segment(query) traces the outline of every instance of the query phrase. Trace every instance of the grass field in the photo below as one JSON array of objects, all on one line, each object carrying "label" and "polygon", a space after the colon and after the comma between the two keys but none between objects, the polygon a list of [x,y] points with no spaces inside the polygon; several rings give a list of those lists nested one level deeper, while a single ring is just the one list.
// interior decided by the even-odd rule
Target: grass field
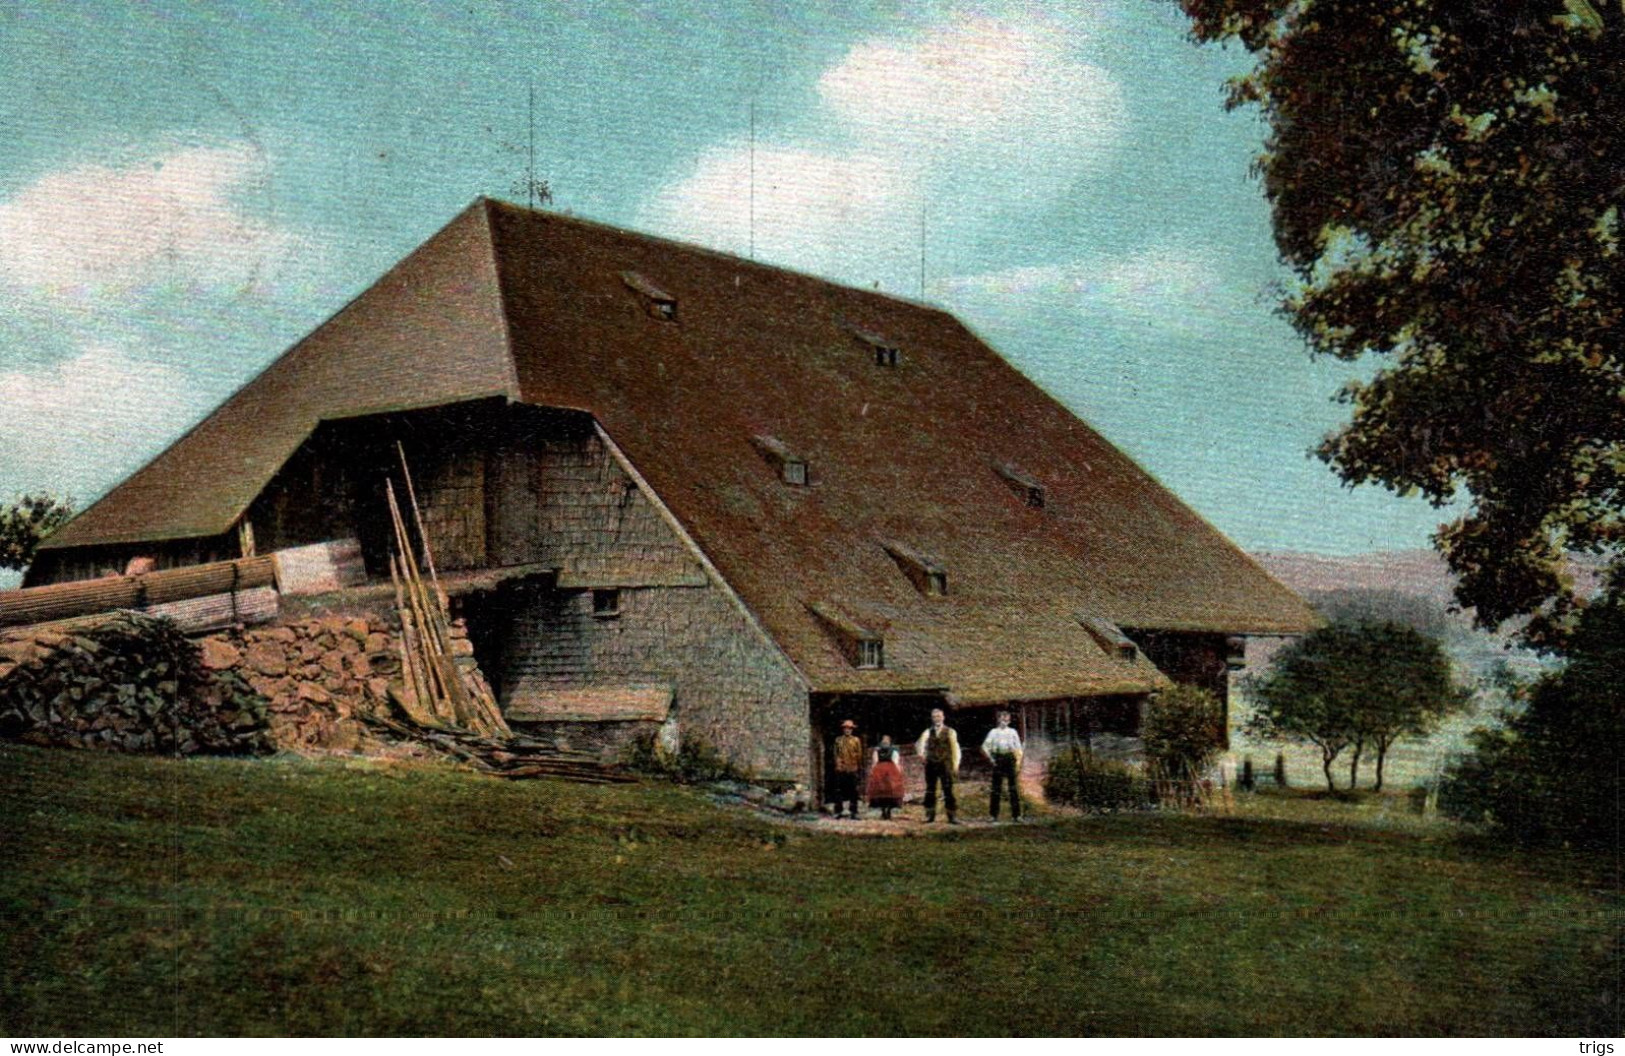
[{"label": "grass field", "polygon": [[699,792],[661,785],[593,787],[541,781],[510,783],[446,769],[335,762],[142,759],[0,746],[4,871],[0,881],[0,1032],[14,1036],[250,1034],[1300,1034],[1617,1035],[1621,903],[1598,883],[1610,864],[1498,851],[1407,814],[1392,798],[1350,803],[1256,796],[1234,817],[1146,815],[1041,820],[1035,824],[891,840],[829,835],[715,806]]}]

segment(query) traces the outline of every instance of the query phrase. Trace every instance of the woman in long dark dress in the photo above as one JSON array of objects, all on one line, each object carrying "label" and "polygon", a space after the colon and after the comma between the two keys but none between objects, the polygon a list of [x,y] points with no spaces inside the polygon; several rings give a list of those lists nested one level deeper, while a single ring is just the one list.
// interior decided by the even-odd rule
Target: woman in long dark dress
[{"label": "woman in long dark dress", "polygon": [[891,811],[903,805],[904,783],[898,753],[889,736],[884,736],[873,753],[866,791],[866,798],[870,808],[880,808],[882,820],[891,820]]}]

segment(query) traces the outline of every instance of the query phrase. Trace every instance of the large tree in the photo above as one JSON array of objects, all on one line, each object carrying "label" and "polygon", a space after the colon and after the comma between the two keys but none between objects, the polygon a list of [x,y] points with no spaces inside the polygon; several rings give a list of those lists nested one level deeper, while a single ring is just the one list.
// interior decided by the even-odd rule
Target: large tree
[{"label": "large tree", "polygon": [[1270,129],[1258,164],[1280,254],[1297,276],[1283,309],[1317,354],[1376,361],[1376,372],[1343,392],[1352,417],[1319,451],[1348,483],[1378,483],[1440,504],[1464,494],[1468,512],[1442,528],[1436,541],[1459,576],[1459,597],[1486,626],[1529,612],[1535,634],[1558,629],[1575,607],[1563,571],[1566,552],[1596,552],[1616,562],[1625,538],[1625,358],[1618,327],[1625,302],[1620,203],[1625,196],[1625,2],[1589,0],[1180,0],[1200,41],[1240,41],[1257,59],[1253,70],[1232,84],[1231,106],[1259,105]]}]

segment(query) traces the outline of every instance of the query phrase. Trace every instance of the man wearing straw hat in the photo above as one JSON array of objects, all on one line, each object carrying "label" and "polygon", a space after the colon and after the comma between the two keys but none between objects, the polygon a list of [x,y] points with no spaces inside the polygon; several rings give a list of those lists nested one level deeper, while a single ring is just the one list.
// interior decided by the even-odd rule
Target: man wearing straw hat
[{"label": "man wearing straw hat", "polygon": [[833,749],[834,778],[832,795],[834,806],[833,814],[837,818],[842,817],[841,808],[843,802],[848,803],[851,818],[858,819],[858,798],[859,778],[863,762],[864,751],[862,742],[853,732],[857,726],[853,720],[847,719],[841,723],[842,733],[834,740]]}]

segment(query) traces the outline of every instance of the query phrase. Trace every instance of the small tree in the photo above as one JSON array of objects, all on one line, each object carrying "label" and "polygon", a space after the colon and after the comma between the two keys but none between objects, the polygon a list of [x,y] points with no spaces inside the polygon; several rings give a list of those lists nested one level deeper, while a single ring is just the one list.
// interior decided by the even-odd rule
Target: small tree
[{"label": "small tree", "polygon": [[1334,664],[1314,640],[1316,633],[1287,647],[1276,658],[1268,674],[1248,680],[1247,692],[1254,702],[1254,714],[1247,724],[1248,733],[1267,738],[1312,744],[1319,749],[1328,792],[1335,790],[1330,766],[1354,738],[1354,719],[1348,695],[1341,691]]},{"label": "small tree", "polygon": [[1398,737],[1426,733],[1444,716],[1464,705],[1468,694],[1452,680],[1448,659],[1437,642],[1410,628],[1392,623],[1333,624],[1315,631],[1282,650],[1268,673],[1248,684],[1256,709],[1248,729],[1260,735],[1313,744],[1320,749],[1328,790],[1335,789],[1330,767],[1345,748],[1354,748],[1349,787],[1356,786],[1360,753],[1368,743],[1378,752],[1378,789],[1388,752]]},{"label": "small tree", "polygon": [[70,519],[74,513],[71,501],[43,493],[22,495],[8,506],[0,507],[0,568],[24,571],[32,560],[40,542]]},{"label": "small tree", "polygon": [[1168,774],[1198,776],[1209,766],[1223,743],[1223,709],[1219,700],[1208,690],[1191,685],[1178,684],[1158,695],[1148,710],[1142,734],[1145,754]]},{"label": "small tree", "polygon": [[[1376,748],[1375,790],[1383,788],[1385,762],[1392,745],[1403,736],[1424,736],[1433,731],[1444,718],[1469,706],[1472,692],[1454,681],[1450,661],[1437,641],[1405,626],[1390,623],[1360,626],[1360,632],[1372,661],[1371,677],[1356,704],[1357,739]],[[1351,788],[1355,779],[1351,771]]]}]

